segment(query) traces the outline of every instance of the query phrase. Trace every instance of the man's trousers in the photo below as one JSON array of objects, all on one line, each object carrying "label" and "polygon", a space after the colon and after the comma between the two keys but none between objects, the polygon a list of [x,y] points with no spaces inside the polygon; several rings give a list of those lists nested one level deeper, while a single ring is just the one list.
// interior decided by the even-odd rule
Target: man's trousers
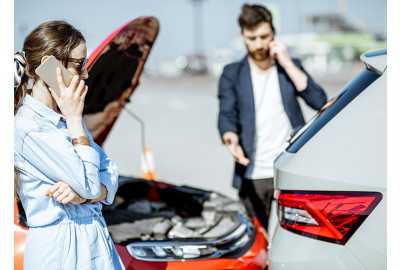
[{"label": "man's trousers", "polygon": [[268,226],[271,209],[271,204],[273,199],[274,189],[273,178],[267,178],[265,179],[259,179],[255,180],[247,179],[243,179],[241,191],[239,193],[240,201],[245,205],[248,212],[249,216],[253,216],[257,218],[265,229],[268,232]]}]

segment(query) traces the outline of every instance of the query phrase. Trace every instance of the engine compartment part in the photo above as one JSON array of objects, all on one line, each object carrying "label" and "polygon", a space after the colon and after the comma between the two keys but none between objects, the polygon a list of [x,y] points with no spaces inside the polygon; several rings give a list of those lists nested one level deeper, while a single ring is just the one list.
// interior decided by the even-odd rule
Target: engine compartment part
[{"label": "engine compartment part", "polygon": [[185,260],[204,259],[216,258],[225,256],[228,258],[232,258],[247,251],[255,240],[255,235],[256,235],[253,224],[248,222],[241,214],[237,213],[237,217],[243,221],[234,231],[222,238],[203,240],[196,238],[187,239],[187,241],[180,241],[176,239],[171,239],[168,241],[141,241],[132,242],[126,245],[128,252],[135,258],[139,260],[152,261],[173,261],[185,259]]},{"label": "engine compartment part", "polygon": [[103,205],[103,215],[106,221],[107,225],[112,225],[119,224],[123,222],[133,222],[139,219],[158,217],[164,217],[170,219],[176,215],[184,218],[200,216],[203,209],[203,202],[209,198],[211,192],[189,187],[183,186],[178,187],[164,183],[146,180],[137,178],[125,177],[119,176],[119,187],[113,205]]},{"label": "engine compartment part", "polygon": [[199,233],[194,230],[187,227],[181,223],[177,223],[168,233],[168,237],[166,237],[171,239],[176,238],[188,238],[199,237],[200,235]]},{"label": "engine compartment part", "polygon": [[164,240],[167,233],[172,227],[173,223],[172,222],[161,217],[156,217],[158,218],[153,218],[138,220],[132,223],[125,222],[120,224],[107,226],[112,238],[115,242],[119,242],[126,241],[130,239],[139,239],[145,241],[152,239],[157,240]]},{"label": "engine compartment part", "polygon": [[103,214],[113,241],[121,245],[126,246],[131,255],[141,260],[167,260],[190,259],[206,257],[219,257],[239,249],[246,245],[254,234],[254,225],[247,215],[246,209],[242,203],[234,201],[220,194],[184,186],[179,187],[159,182],[127,177],[119,179],[120,186],[112,205],[104,205]]}]

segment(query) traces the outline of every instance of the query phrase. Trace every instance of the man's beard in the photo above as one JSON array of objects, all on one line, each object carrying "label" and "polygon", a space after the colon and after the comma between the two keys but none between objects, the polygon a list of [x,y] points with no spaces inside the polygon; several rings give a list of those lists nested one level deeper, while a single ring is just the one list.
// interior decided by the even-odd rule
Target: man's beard
[{"label": "man's beard", "polygon": [[261,54],[256,52],[257,51],[251,51],[247,48],[249,54],[252,58],[253,60],[260,61],[267,60],[269,57],[269,47],[268,49],[264,51],[265,52]]}]

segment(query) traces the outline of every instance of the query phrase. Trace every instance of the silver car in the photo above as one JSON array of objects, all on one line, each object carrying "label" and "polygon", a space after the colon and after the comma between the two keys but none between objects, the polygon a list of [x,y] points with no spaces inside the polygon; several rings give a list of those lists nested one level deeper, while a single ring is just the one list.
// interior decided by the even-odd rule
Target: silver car
[{"label": "silver car", "polygon": [[270,270],[281,269],[353,269],[386,269],[387,259],[387,115],[386,111],[387,105],[387,49],[363,53],[361,58],[366,68],[352,80],[331,100],[301,129],[291,138],[289,147],[275,160],[275,195],[278,205],[278,223],[272,240],[269,246],[268,266]]}]

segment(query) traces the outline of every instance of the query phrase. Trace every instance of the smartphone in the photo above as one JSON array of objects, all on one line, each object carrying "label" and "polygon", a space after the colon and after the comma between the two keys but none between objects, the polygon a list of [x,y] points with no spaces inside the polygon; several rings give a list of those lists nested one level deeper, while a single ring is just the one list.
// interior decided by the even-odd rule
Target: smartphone
[{"label": "smartphone", "polygon": [[59,67],[61,70],[63,79],[66,86],[69,87],[70,84],[72,80],[73,76],[54,56],[49,56],[35,71],[36,74],[49,86],[60,96],[61,94],[58,84],[57,79],[57,68]]}]

